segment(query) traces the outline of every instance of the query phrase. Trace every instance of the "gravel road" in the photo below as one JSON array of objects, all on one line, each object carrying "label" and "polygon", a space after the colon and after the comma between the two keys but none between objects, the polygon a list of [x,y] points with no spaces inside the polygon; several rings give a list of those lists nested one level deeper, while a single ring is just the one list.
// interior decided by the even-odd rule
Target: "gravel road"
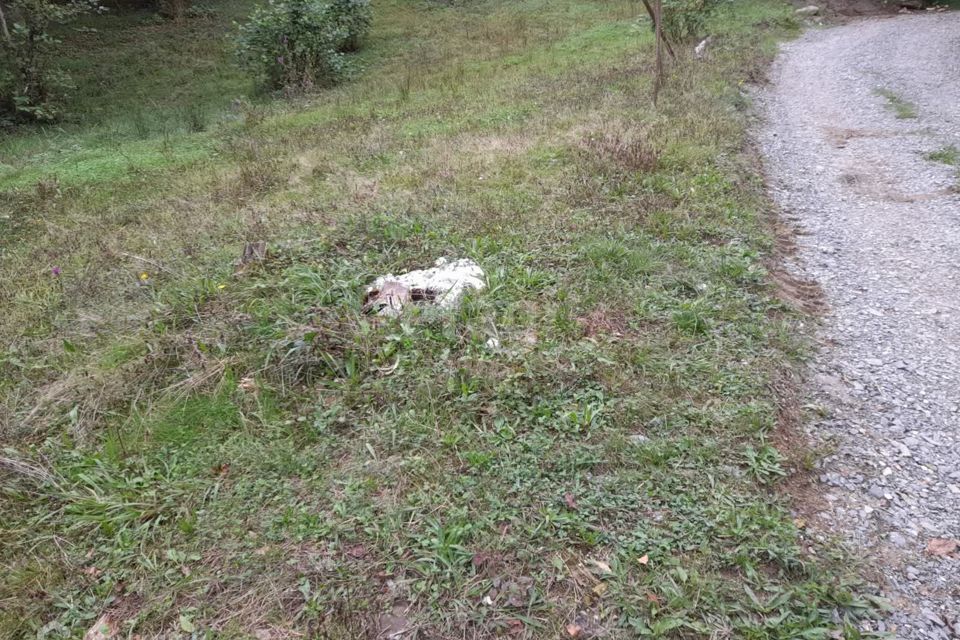
[{"label": "gravel road", "polygon": [[[818,471],[824,502],[814,526],[822,536],[841,535],[853,550],[879,569],[880,587],[896,611],[882,626],[900,639],[960,638],[960,552],[951,552],[952,540],[960,539],[960,174],[960,169],[941,160],[960,162],[960,13],[938,13],[863,20],[832,28],[813,30],[785,46],[759,99],[764,117],[758,136],[764,155],[771,193],[798,232],[799,252],[791,268],[822,286],[829,309],[819,330],[820,350],[810,370],[810,403],[823,409],[807,422],[811,436],[829,450]],[[928,156],[953,145],[957,154],[943,153],[938,161]]]}]

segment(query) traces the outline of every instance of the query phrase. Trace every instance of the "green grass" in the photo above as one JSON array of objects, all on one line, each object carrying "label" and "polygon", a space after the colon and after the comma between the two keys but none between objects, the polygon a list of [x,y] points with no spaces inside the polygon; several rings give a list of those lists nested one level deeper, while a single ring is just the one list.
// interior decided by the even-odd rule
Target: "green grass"
[{"label": "green grass", "polygon": [[44,174],[54,174],[62,184],[91,183],[131,172],[184,167],[213,152],[218,134],[197,135],[241,118],[244,103],[263,104],[263,96],[255,95],[252,84],[233,63],[227,44],[233,21],[241,19],[253,1],[219,2],[213,5],[215,18],[199,18],[179,26],[157,18],[156,11],[112,10],[103,16],[87,18],[61,35],[66,51],[64,68],[78,87],[68,95],[68,117],[55,127],[39,127],[31,133],[0,136],[0,187],[32,185]]},{"label": "green grass", "polygon": [[[411,624],[422,637],[568,637],[568,624],[605,637],[857,638],[876,606],[832,541],[819,545],[799,530],[781,484],[806,453],[782,448],[785,374],[804,352],[792,312],[781,304],[763,266],[775,256],[762,182],[744,147],[749,104],[740,85],[761,78],[778,40],[795,32],[790,8],[769,0],[730,4],[709,25],[715,42],[710,61],[679,60],[655,110],[650,103],[651,39],[632,2],[533,0],[452,6],[386,0],[375,5],[376,21],[361,73],[350,83],[296,103],[251,103],[197,131],[102,135],[112,118],[89,111],[61,135],[35,131],[3,142],[12,169],[2,179],[0,365],[0,523],[0,637],[31,637],[44,627],[59,637],[80,637],[104,614],[126,634],[356,638]],[[484,267],[489,285],[452,312],[416,308],[397,321],[363,315],[362,290],[376,275],[429,265],[438,256],[471,257]],[[221,50],[205,44],[179,94],[150,118],[195,99],[214,108],[221,91],[202,86],[235,75],[216,66]],[[152,87],[128,68],[112,89],[141,105]],[[244,241],[267,240],[268,260],[237,270]]]},{"label": "green grass", "polygon": [[926,159],[935,162],[946,164],[955,167],[960,167],[960,149],[953,145],[949,145],[926,155]]},{"label": "green grass", "polygon": [[893,111],[898,119],[915,119],[919,115],[917,106],[891,90],[882,88],[876,90],[876,94],[886,99],[888,108]]},{"label": "green grass", "polygon": [[[944,164],[960,169],[960,149],[953,145],[949,145],[930,153],[925,156],[927,160]],[[960,170],[957,170],[956,175],[958,181],[955,190],[960,188]]]}]

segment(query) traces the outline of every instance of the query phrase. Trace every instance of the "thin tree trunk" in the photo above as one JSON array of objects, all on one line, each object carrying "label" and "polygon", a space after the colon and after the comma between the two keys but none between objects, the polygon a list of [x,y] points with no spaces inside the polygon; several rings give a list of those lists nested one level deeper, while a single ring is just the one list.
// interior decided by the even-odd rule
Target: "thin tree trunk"
[{"label": "thin tree trunk", "polygon": [[654,0],[655,26],[656,52],[656,74],[653,97],[654,106],[657,104],[658,96],[664,80],[663,50],[662,15],[662,0]]},{"label": "thin tree trunk", "polygon": [[161,14],[170,19],[177,24],[182,24],[185,20],[187,11],[191,4],[191,0],[163,0],[160,5],[161,9]]},{"label": "thin tree trunk", "polygon": [[[658,22],[656,15],[662,15],[662,5],[660,9],[660,14],[655,14],[654,8],[650,4],[649,0],[642,0],[645,7],[653,23],[655,29]],[[661,32],[661,38],[668,53],[672,59],[676,59],[676,55],[666,35]]]},{"label": "thin tree trunk", "polygon": [[2,34],[4,41],[9,44],[11,41],[11,35],[9,31],[7,23],[3,9],[2,3],[0,3],[0,31]]}]

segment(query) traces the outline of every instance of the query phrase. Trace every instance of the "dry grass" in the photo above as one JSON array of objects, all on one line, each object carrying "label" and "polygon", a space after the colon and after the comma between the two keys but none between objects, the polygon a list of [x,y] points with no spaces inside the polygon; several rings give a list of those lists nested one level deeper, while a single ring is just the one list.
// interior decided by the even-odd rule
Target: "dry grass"
[{"label": "dry grass", "polygon": [[651,141],[655,137],[653,131],[636,126],[618,123],[607,125],[584,136],[579,143],[581,150],[589,159],[600,167],[623,172],[651,172],[657,169],[659,154]]}]

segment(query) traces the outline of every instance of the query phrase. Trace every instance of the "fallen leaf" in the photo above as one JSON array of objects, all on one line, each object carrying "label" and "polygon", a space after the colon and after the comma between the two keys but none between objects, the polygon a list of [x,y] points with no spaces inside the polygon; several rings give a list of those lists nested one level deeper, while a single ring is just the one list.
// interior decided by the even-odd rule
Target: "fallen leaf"
[{"label": "fallen leaf", "polygon": [[611,567],[607,563],[598,560],[590,559],[588,562],[603,573],[608,574],[612,573]]},{"label": "fallen leaf", "polygon": [[402,608],[395,607],[393,613],[386,613],[379,616],[378,622],[379,632],[377,637],[389,640],[395,640],[403,637],[410,628],[411,624],[409,620],[402,614]]},{"label": "fallen leaf", "polygon": [[643,555],[636,561],[640,564],[645,566],[648,565],[649,561],[649,556],[646,554]]},{"label": "fallen leaf", "polygon": [[267,254],[267,246],[265,241],[257,241],[255,242],[247,242],[244,247],[242,255],[239,262],[240,266],[245,266],[251,263],[265,261]]},{"label": "fallen leaf", "polygon": [[574,624],[568,624],[566,627],[566,631],[571,638],[579,638],[583,628],[578,625]]},{"label": "fallen leaf", "polygon": [[83,573],[91,577],[95,578],[99,576],[102,572],[100,569],[94,566],[91,566],[83,569]]},{"label": "fallen leaf", "polygon": [[577,505],[575,497],[572,493],[566,493],[564,496],[564,501],[567,507],[572,510],[577,510]]},{"label": "fallen leaf", "polygon": [[960,541],[953,539],[947,539],[935,538],[930,541],[926,548],[926,552],[932,555],[940,557],[954,557],[960,547]]},{"label": "fallen leaf", "polygon": [[595,585],[592,590],[595,595],[601,598],[606,591],[607,591],[608,587],[606,583],[601,582]]},{"label": "fallen leaf", "polygon": [[656,604],[660,604],[661,600],[657,595],[651,592],[647,592],[645,596],[648,601]]},{"label": "fallen leaf", "polygon": [[362,559],[367,555],[367,551],[362,544],[358,544],[350,547],[346,550],[346,554],[351,557],[357,559]]},{"label": "fallen leaf", "polygon": [[190,618],[184,615],[179,615],[179,622],[181,630],[187,633],[192,633],[196,631],[196,627],[195,626]]},{"label": "fallen leaf", "polygon": [[508,632],[512,635],[522,634],[524,630],[524,625],[522,621],[517,619],[512,619],[507,622],[510,628]]},{"label": "fallen leaf", "polygon": [[112,619],[109,614],[103,614],[90,628],[84,636],[84,640],[108,640],[114,636],[118,630],[116,623]]},{"label": "fallen leaf", "polygon": [[478,570],[484,569],[494,564],[495,558],[491,553],[481,551],[474,554],[471,560],[473,567]]}]

